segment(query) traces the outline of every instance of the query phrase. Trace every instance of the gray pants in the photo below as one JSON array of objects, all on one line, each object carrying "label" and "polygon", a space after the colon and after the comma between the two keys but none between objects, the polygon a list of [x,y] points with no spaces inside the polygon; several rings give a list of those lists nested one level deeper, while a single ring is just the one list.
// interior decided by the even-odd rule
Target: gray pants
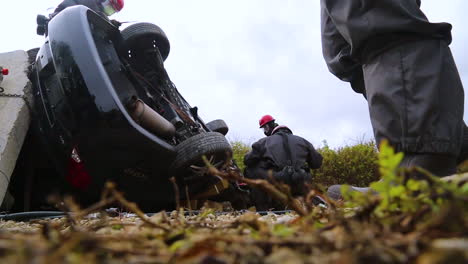
[{"label": "gray pants", "polygon": [[369,59],[363,61],[363,70],[370,115],[375,137],[378,143],[385,138],[399,151],[407,153],[420,153],[443,154],[454,156],[459,154],[462,143],[464,96],[463,87],[449,47],[445,41],[433,39],[425,39],[403,43]]}]

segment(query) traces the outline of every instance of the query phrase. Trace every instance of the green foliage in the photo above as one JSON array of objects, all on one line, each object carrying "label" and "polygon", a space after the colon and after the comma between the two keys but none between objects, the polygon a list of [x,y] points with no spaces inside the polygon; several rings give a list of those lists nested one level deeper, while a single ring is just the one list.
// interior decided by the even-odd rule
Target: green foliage
[{"label": "green foliage", "polygon": [[443,181],[427,172],[421,169],[414,169],[400,168],[399,165],[403,157],[403,153],[395,153],[387,141],[383,141],[380,147],[379,158],[379,170],[382,176],[381,180],[371,183],[370,186],[373,191],[366,194],[363,193],[350,191],[349,185],[343,186],[341,191],[343,192],[346,203],[345,207],[363,208],[367,207],[371,204],[376,204],[375,208],[372,212],[373,216],[386,221],[392,221],[391,216],[398,215],[405,213],[415,214],[425,208],[429,208],[431,212],[437,213],[441,208],[446,207],[449,201],[453,207],[453,202],[458,203],[457,207],[460,208],[468,209],[467,204],[463,201],[468,195],[468,191],[466,184],[461,187],[454,183]]},{"label": "green foliage", "polygon": [[114,230],[122,230],[123,229],[123,225],[119,224],[115,224],[117,225],[113,225],[112,228]]},{"label": "green foliage", "polygon": [[295,232],[296,230],[293,228],[289,226],[282,224],[277,224],[275,225],[274,225],[272,230],[271,231],[272,234],[279,237],[288,237],[292,236]]},{"label": "green foliage", "polygon": [[202,220],[206,218],[210,215],[214,215],[214,210],[211,208],[204,208],[200,213],[198,216],[198,219]]},{"label": "green foliage", "polygon": [[377,159],[377,151],[374,143],[372,142],[363,143],[352,146],[347,146],[336,149],[337,150],[332,149],[324,142],[325,146],[317,150],[323,157],[323,162],[321,168],[312,171],[314,182],[325,186],[329,186],[335,184],[341,184],[345,183],[357,186],[368,186],[369,183],[379,179]]},{"label": "green foliage", "polygon": [[233,149],[233,158],[236,163],[241,170],[243,171],[245,167],[244,162],[244,157],[251,149],[252,148],[248,145],[240,141],[234,141],[230,143]]}]

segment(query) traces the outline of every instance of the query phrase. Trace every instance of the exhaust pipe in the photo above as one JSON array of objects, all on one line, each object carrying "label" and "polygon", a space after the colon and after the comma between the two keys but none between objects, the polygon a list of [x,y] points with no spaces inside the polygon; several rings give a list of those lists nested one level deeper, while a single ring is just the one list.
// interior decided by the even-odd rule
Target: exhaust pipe
[{"label": "exhaust pipe", "polygon": [[176,131],[175,127],[167,120],[159,114],[146,104],[140,99],[133,99],[130,104],[130,114],[134,121],[136,122],[144,128],[158,136],[166,138],[170,138],[174,136]]}]

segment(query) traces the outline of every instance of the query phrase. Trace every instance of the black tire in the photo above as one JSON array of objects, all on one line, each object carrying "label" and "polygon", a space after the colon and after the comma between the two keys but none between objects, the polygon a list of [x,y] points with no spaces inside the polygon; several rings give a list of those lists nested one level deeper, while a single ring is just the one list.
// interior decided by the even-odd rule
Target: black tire
[{"label": "black tire", "polygon": [[217,132],[206,132],[190,137],[176,146],[177,155],[171,167],[175,173],[183,171],[192,165],[203,165],[202,156],[214,156],[216,161],[223,159],[232,154],[232,147],[224,136]]},{"label": "black tire", "polygon": [[155,45],[158,48],[164,62],[166,60],[169,54],[170,50],[170,44],[168,39],[166,35],[162,29],[158,26],[151,23],[137,23],[129,26],[121,31],[121,34],[124,41],[128,48],[137,50],[140,49],[144,50]]},{"label": "black tire", "polygon": [[206,125],[211,131],[218,132],[224,135],[225,135],[228,133],[229,129],[227,125],[224,120],[218,119],[207,123]]}]

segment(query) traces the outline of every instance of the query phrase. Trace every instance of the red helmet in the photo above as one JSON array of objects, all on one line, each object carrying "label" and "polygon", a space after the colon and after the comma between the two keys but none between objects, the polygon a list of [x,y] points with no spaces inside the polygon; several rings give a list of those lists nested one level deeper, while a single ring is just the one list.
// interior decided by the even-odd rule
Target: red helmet
[{"label": "red helmet", "polygon": [[103,10],[106,15],[109,16],[113,14],[122,10],[124,6],[124,0],[104,0],[102,3]]},{"label": "red helmet", "polygon": [[124,6],[124,0],[112,0],[111,2],[114,7],[116,10],[118,12],[122,10]]},{"label": "red helmet", "polygon": [[265,125],[270,122],[271,122],[276,120],[270,115],[265,115],[259,120],[259,124],[260,128],[261,128]]}]

